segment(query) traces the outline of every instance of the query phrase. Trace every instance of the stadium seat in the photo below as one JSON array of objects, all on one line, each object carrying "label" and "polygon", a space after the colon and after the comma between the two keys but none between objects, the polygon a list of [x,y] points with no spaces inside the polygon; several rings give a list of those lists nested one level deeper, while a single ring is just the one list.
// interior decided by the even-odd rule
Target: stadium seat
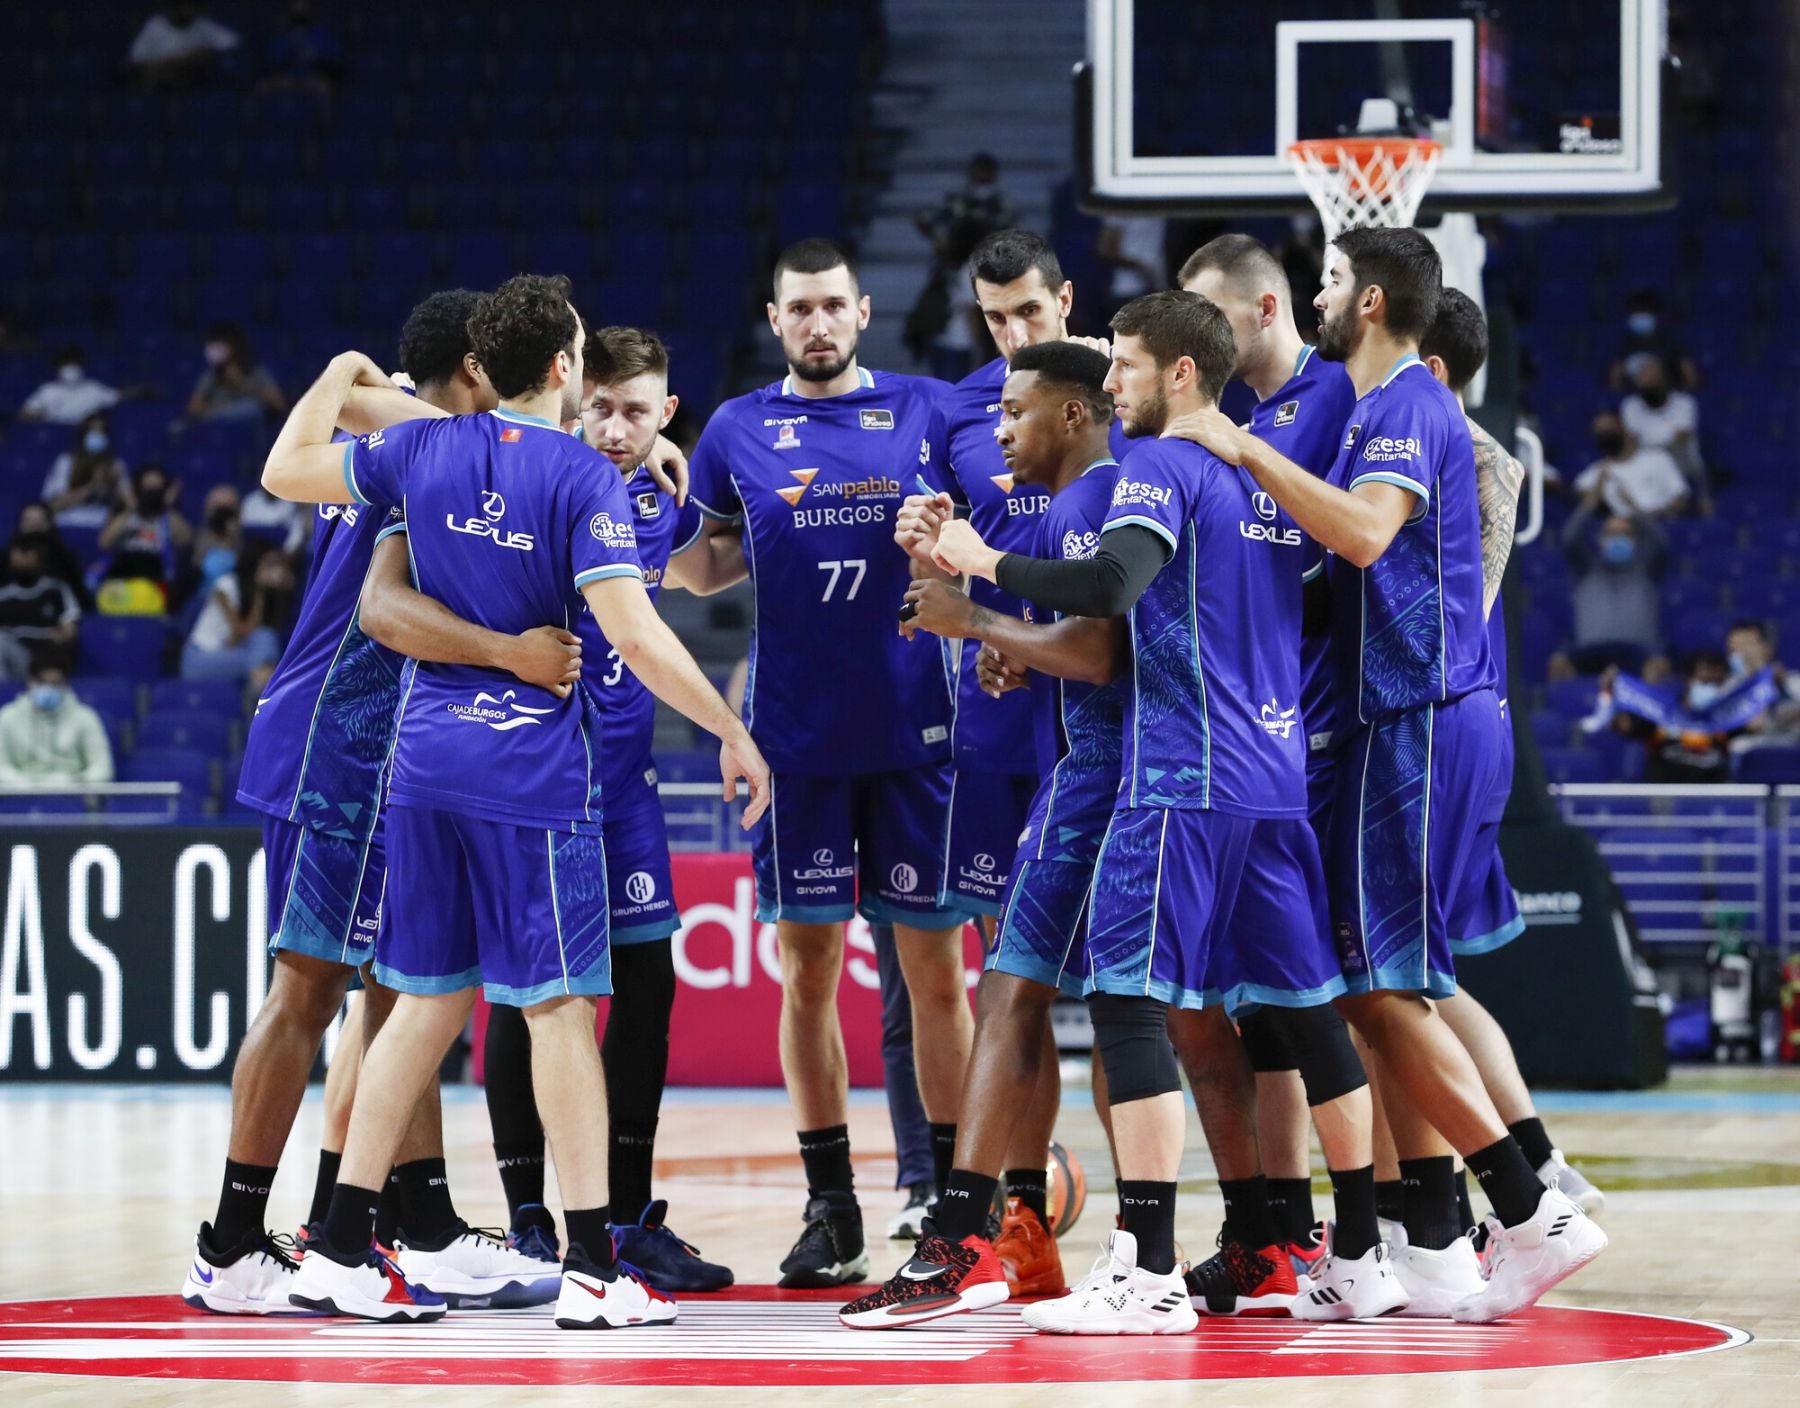
[{"label": "stadium seat", "polygon": [[244,692],[241,686],[231,681],[215,680],[190,681],[177,679],[163,679],[152,683],[149,693],[149,711],[174,710],[204,711],[234,719],[242,715]]},{"label": "stadium seat", "polygon": [[202,709],[166,709],[151,709],[138,730],[139,749],[159,750],[169,748],[192,749],[214,757],[223,757],[229,750],[236,721],[235,714],[224,714]]},{"label": "stadium seat", "polygon": [[[193,811],[212,798],[214,790],[214,762],[205,753],[186,748],[140,749],[117,765],[119,781],[152,782],[175,782],[181,785],[181,806]],[[108,810],[130,812],[167,812],[170,808],[169,799],[159,797],[116,797],[109,800]]]},{"label": "stadium seat", "polygon": [[1734,760],[1734,781],[1770,785],[1787,784],[1800,784],[1800,747],[1770,745],[1750,749],[1737,755]]},{"label": "stadium seat", "polygon": [[160,617],[132,617],[89,614],[83,617],[79,627],[80,657],[84,668],[103,670],[135,680],[146,681],[162,676],[167,642],[166,622]]}]

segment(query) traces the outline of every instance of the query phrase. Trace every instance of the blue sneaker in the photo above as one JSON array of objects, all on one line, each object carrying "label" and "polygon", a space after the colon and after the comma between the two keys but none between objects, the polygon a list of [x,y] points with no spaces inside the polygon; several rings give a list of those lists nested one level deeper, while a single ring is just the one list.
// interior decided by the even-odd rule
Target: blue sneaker
[{"label": "blue sneaker", "polygon": [[560,1255],[560,1241],[554,1230],[535,1223],[526,1226],[523,1230],[515,1229],[508,1231],[505,1241],[508,1247],[544,1261],[557,1261]]},{"label": "blue sneaker", "polygon": [[616,1257],[642,1272],[644,1279],[658,1290],[673,1293],[718,1291],[733,1285],[735,1277],[730,1269],[702,1260],[697,1250],[662,1224],[667,1211],[667,1200],[652,1200],[636,1224],[612,1225]]}]

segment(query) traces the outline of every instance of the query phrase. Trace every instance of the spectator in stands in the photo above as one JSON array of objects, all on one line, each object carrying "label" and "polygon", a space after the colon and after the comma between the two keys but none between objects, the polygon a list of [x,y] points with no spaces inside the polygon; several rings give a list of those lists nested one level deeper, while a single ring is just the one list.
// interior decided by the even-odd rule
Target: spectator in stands
[{"label": "spectator in stands", "polygon": [[107,419],[97,412],[74,429],[72,445],[55,458],[41,490],[59,525],[71,527],[101,528],[127,488],[127,467],[113,450]]},{"label": "spectator in stands", "polygon": [[1109,315],[1137,296],[1167,288],[1170,282],[1165,251],[1166,221],[1159,216],[1109,216],[1101,222],[1095,249],[1096,257],[1111,270],[1108,292]]},{"label": "spectator in stands", "polygon": [[203,351],[206,366],[190,396],[186,413],[189,420],[211,420],[237,418],[281,417],[287,411],[287,400],[270,372],[254,360],[245,332],[237,324],[221,323],[210,328]]},{"label": "spectator in stands", "polygon": [[1761,620],[1741,619],[1732,624],[1726,635],[1726,649],[1729,672],[1728,687],[1735,687],[1767,667],[1783,697],[1755,721],[1733,743],[1733,752],[1770,744],[1793,745],[1800,742],[1800,675],[1788,671],[1776,654],[1773,641],[1765,624]]},{"label": "spectator in stands", "polygon": [[1622,516],[1676,517],[1688,504],[1688,482],[1674,460],[1666,451],[1639,447],[1618,414],[1609,411],[1597,415],[1592,424],[1593,443],[1599,455],[1574,481],[1574,491],[1584,496],[1597,495],[1611,513]]},{"label": "spectator in stands", "polygon": [[138,469],[129,501],[121,506],[100,532],[98,547],[111,557],[102,575],[112,579],[144,579],[171,586],[180,578],[182,565],[193,538],[192,528],[175,506],[180,494],[179,481],[171,482],[160,464],[149,463]]},{"label": "spectator in stands", "polygon": [[[1645,780],[1651,783],[1714,783],[1728,780],[1731,731],[1710,732],[1699,729],[1659,725],[1647,719],[1621,710],[1613,719],[1613,726],[1625,735],[1643,741],[1648,752]],[[1681,687],[1681,702],[1686,710],[1700,712],[1716,702],[1727,686],[1728,668],[1724,655],[1714,649],[1697,652],[1688,663]],[[1610,690],[1612,682],[1610,674],[1602,688]]]},{"label": "spectator in stands", "polygon": [[115,778],[110,743],[97,712],[79,700],[69,686],[64,672],[52,664],[33,666],[27,691],[0,709],[0,790],[27,791],[49,784],[108,783]]},{"label": "spectator in stands", "polygon": [[334,91],[342,75],[342,43],[336,32],[315,14],[307,0],[294,0],[289,9],[285,25],[276,32],[266,48],[264,88],[271,90],[293,89],[328,96]]},{"label": "spectator in stands", "polygon": [[197,582],[196,595],[208,596],[216,582],[234,570],[244,541],[241,506],[236,486],[221,484],[209,490],[204,503],[200,526],[195,535],[191,559]]},{"label": "spectator in stands", "polygon": [[915,355],[929,345],[934,374],[955,382],[970,370],[978,349],[987,346],[987,335],[966,266],[976,246],[985,236],[1014,224],[1013,207],[999,187],[999,163],[990,153],[978,153],[971,158],[963,187],[948,193],[940,203],[915,216],[916,227],[932,244],[933,262],[928,280],[908,319],[906,338]]},{"label": "spectator in stands", "polygon": [[74,667],[81,608],[69,585],[48,574],[44,546],[36,539],[15,536],[8,547],[7,578],[0,585],[0,677],[22,679],[30,669],[46,665],[66,670]]},{"label": "spectator in stands", "polygon": [[1631,379],[1634,390],[1622,403],[1620,415],[1623,427],[1642,449],[1665,451],[1675,462],[1691,485],[1694,497],[1704,504],[1706,497],[1706,470],[1698,444],[1698,404],[1693,394],[1670,388],[1666,366],[1659,356],[1646,354],[1637,360]]},{"label": "spectator in stands", "polygon": [[43,551],[46,574],[62,582],[70,588],[84,612],[92,608],[92,598],[86,582],[84,565],[76,552],[63,538],[57,528],[49,505],[41,500],[28,502],[21,508],[13,528],[14,536],[37,543]]},{"label": "spectator in stands", "polygon": [[73,344],[66,344],[55,351],[55,376],[38,387],[23,404],[18,412],[19,420],[40,421],[75,426],[96,413],[110,408],[122,399],[121,392],[86,375],[84,350]]},{"label": "spectator in stands", "polygon": [[171,91],[192,87],[214,75],[222,57],[239,46],[238,33],[199,12],[197,6],[188,2],[159,7],[148,19],[132,43],[127,61],[145,87],[155,91]]},{"label": "spectator in stands", "polygon": [[1630,388],[1641,358],[1655,356],[1673,373],[1680,387],[1691,390],[1698,383],[1696,368],[1676,338],[1663,307],[1660,295],[1653,289],[1645,288],[1631,293],[1626,304],[1626,331],[1610,371],[1610,384],[1616,391]]},{"label": "spectator in stands", "polygon": [[282,650],[282,631],[287,624],[294,593],[294,575],[287,558],[270,544],[253,540],[244,543],[233,571],[216,580],[182,651],[181,678],[188,680],[229,680],[246,683],[251,692],[259,692],[270,676]]},{"label": "spectator in stands", "polygon": [[1563,528],[1563,547],[1577,578],[1573,594],[1575,645],[1566,665],[1551,664],[1555,674],[1593,674],[1615,665],[1639,671],[1660,648],[1660,582],[1667,551],[1667,538],[1657,520],[1649,516],[1610,515],[1593,529],[1601,505],[1599,492],[1591,488]]}]

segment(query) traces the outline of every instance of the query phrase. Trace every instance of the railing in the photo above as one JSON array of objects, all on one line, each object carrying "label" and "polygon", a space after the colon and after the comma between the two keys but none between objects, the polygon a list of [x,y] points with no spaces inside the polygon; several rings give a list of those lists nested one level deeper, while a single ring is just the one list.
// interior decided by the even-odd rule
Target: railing
[{"label": "railing", "polygon": [[[113,783],[40,784],[29,788],[0,790],[0,820],[37,825],[130,827],[135,825],[158,824],[176,819],[183,787],[176,782],[117,782]],[[114,811],[98,804],[111,799],[166,799],[166,809],[159,811],[124,810]],[[73,801],[84,804],[76,806],[60,805]]]}]

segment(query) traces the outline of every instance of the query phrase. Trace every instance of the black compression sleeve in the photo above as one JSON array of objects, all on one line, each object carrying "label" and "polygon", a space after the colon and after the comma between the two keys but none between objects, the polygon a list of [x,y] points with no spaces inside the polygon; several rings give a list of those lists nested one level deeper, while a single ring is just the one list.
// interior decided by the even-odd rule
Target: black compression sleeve
[{"label": "black compression sleeve", "polygon": [[1007,592],[1040,606],[1066,615],[1101,618],[1123,615],[1133,606],[1172,555],[1168,542],[1149,529],[1130,524],[1104,533],[1095,558],[1070,561],[1039,559],[1008,553],[1001,558],[996,573],[997,584]]}]

